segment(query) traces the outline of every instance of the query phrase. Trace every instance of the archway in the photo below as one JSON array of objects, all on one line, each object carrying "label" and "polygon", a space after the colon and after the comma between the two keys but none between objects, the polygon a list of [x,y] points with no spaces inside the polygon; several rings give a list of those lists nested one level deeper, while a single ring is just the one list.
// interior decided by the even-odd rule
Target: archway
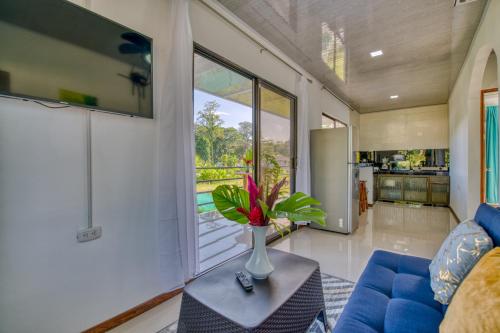
[{"label": "archway", "polygon": [[472,216],[480,203],[482,202],[485,191],[485,179],[483,174],[485,166],[482,162],[485,157],[483,151],[484,135],[481,131],[485,119],[481,119],[482,101],[481,92],[483,89],[483,83],[487,85],[491,84],[498,75],[497,58],[496,53],[492,45],[486,45],[479,49],[474,58],[474,65],[470,74],[469,91],[466,101],[467,105],[468,123],[467,135],[468,139],[467,152],[467,166],[460,165],[455,167],[459,168],[463,167],[467,168],[467,215]]},{"label": "archway", "polygon": [[493,50],[489,55],[482,79],[482,83],[480,96],[481,146],[480,193],[480,198],[481,202],[498,205],[499,201],[499,143],[498,96],[498,75],[497,56]]}]

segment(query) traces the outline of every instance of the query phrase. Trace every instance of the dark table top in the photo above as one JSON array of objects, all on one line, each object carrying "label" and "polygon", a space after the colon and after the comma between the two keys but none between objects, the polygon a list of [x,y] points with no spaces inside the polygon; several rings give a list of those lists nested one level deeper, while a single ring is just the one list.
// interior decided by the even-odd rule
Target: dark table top
[{"label": "dark table top", "polygon": [[253,280],[253,292],[245,292],[235,277],[235,272],[240,271],[245,271],[244,266],[252,252],[242,255],[203,275],[199,277],[185,287],[184,292],[211,309],[243,327],[257,327],[286,302],[310,277],[319,266],[318,262],[286,252],[268,248],[268,255],[275,269],[267,280]]}]

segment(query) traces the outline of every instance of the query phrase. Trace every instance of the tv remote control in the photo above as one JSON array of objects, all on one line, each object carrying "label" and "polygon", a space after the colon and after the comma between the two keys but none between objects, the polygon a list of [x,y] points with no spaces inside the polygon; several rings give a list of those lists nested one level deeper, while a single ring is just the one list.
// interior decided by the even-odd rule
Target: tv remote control
[{"label": "tv remote control", "polygon": [[253,285],[251,281],[244,272],[240,271],[235,273],[236,276],[243,289],[248,292],[253,290]]}]

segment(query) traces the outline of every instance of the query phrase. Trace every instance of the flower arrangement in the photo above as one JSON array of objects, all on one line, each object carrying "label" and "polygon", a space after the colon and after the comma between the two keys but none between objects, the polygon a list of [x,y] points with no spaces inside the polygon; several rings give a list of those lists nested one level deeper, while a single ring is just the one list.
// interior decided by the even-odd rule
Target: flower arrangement
[{"label": "flower arrangement", "polygon": [[212,195],[215,206],[221,215],[228,219],[241,224],[249,224],[253,226],[260,227],[271,225],[283,236],[283,231],[279,225],[275,222],[276,219],[285,218],[292,222],[303,221],[311,221],[323,225],[325,224],[326,213],[319,208],[312,206],[317,206],[322,203],[302,192],[296,192],[289,197],[281,201],[278,200],[281,188],[288,182],[285,177],[273,186],[266,198],[264,194],[263,186],[257,186],[253,178],[248,174],[246,176],[246,189],[242,189],[235,185],[219,185],[212,193]]},{"label": "flower arrangement", "polygon": [[297,192],[285,199],[280,200],[280,191],[287,183],[286,177],[276,183],[271,187],[269,183],[274,182],[279,176],[278,172],[271,177],[266,177],[266,186],[258,186],[250,174],[250,167],[253,163],[253,153],[248,151],[243,159],[248,171],[244,175],[244,188],[234,185],[219,185],[212,193],[213,201],[216,208],[223,217],[241,224],[250,224],[252,228],[254,245],[251,255],[244,268],[256,279],[265,279],[273,272],[274,268],[267,255],[266,246],[266,235],[268,227],[272,225],[280,235],[284,236],[283,229],[275,220],[285,218],[292,222],[309,221],[325,225],[326,212],[314,206],[320,205],[319,201],[301,192]]}]

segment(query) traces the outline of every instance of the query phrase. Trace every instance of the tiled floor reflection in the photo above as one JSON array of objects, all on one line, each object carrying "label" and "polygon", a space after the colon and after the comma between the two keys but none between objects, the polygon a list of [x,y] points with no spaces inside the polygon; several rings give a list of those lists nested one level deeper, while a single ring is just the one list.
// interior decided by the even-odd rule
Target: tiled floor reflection
[{"label": "tiled floor reflection", "polygon": [[276,242],[273,247],[314,259],[320,262],[321,270],[326,273],[350,280],[355,282],[363,270],[372,252],[377,249],[381,249],[428,258],[432,258],[439,248],[441,243],[456,223],[448,208],[436,207],[402,205],[385,203],[377,203],[360,218],[360,227],[352,235],[346,235],[306,228],[294,233],[289,237]]}]

